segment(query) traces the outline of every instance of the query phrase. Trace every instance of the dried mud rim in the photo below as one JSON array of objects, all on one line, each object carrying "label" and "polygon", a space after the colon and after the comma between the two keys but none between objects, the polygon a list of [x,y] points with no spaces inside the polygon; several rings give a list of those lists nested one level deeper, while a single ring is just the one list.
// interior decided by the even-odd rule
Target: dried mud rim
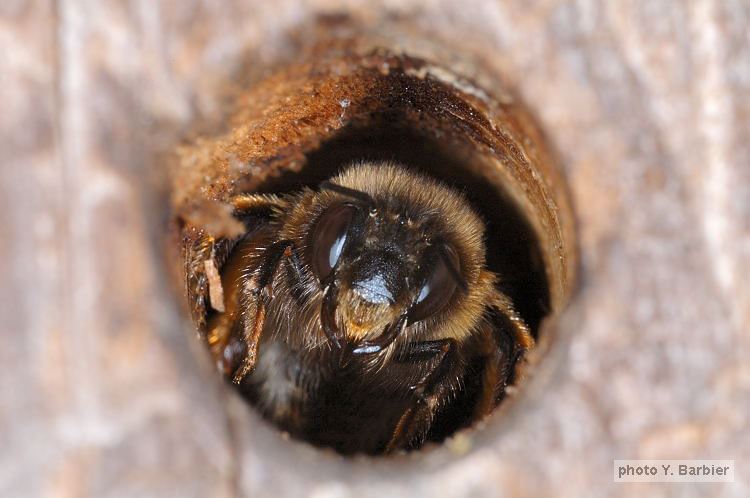
[{"label": "dried mud rim", "polygon": [[[173,205],[178,216],[193,212],[208,201],[222,201],[239,192],[291,192],[305,185],[314,186],[353,162],[365,159],[394,161],[437,178],[464,192],[487,223],[488,266],[502,277],[501,287],[511,298],[538,338],[538,346],[529,357],[527,373],[531,373],[553,339],[547,326],[569,301],[573,288],[576,261],[571,214],[563,181],[528,114],[499,84],[491,92],[426,61],[380,49],[364,55],[341,55],[316,58],[314,62],[294,65],[259,83],[240,98],[225,133],[181,149],[173,174]],[[181,226],[182,251],[187,265],[202,264],[194,249],[202,227],[188,223]],[[459,414],[454,421],[432,433],[437,442],[462,425]],[[195,293],[199,301],[197,321],[207,298],[204,286]],[[501,404],[501,412],[512,408],[512,396]]]}]

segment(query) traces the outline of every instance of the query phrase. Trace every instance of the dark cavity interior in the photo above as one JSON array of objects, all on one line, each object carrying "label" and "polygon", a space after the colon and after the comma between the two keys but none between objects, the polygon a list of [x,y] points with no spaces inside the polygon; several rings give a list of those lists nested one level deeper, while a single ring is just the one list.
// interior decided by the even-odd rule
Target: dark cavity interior
[{"label": "dark cavity interior", "polygon": [[[472,156],[472,147],[454,143],[446,146],[444,140],[438,141],[407,126],[399,125],[398,119],[383,119],[375,126],[350,126],[306,156],[307,161],[300,171],[287,173],[269,181],[258,190],[265,192],[293,192],[304,186],[314,187],[356,161],[369,160],[388,160],[421,171],[463,191],[487,224],[488,267],[500,275],[502,290],[513,299],[517,308],[537,337],[541,321],[550,312],[550,299],[546,274],[539,244],[531,226],[520,209],[501,188],[491,185],[482,175],[476,156]],[[476,379],[477,383],[467,382],[465,391],[432,428],[427,440],[438,443],[457,430],[473,423],[470,417],[479,388],[481,366],[476,365],[476,374],[468,377]]]}]

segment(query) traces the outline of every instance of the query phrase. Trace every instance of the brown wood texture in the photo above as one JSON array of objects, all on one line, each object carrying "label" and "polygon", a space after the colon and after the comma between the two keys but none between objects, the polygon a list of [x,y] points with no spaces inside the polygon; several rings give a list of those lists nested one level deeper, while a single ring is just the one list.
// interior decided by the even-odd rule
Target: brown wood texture
[{"label": "brown wood texture", "polygon": [[[111,2],[62,0],[29,2],[10,0],[0,4],[0,149],[2,156],[0,191],[0,329],[3,333],[0,403],[0,496],[390,496],[624,496],[628,495],[743,496],[750,495],[750,366],[750,285],[750,6],[741,0],[680,2],[639,0],[603,3],[566,1],[373,2],[328,0]],[[452,61],[456,71],[473,72],[466,60],[481,60],[520,94],[561,159],[578,225],[581,289],[557,325],[555,341],[514,404],[488,421],[484,430],[461,434],[443,447],[391,460],[346,459],[283,439],[219,382],[191,331],[180,296],[171,279],[165,165],[175,145],[194,130],[220,130],[230,87],[249,84],[292,56],[307,42],[299,30],[319,15],[341,12],[408,45],[425,39],[439,40],[467,58]],[[731,485],[628,485],[612,483],[613,458],[734,458],[737,482]]]}]

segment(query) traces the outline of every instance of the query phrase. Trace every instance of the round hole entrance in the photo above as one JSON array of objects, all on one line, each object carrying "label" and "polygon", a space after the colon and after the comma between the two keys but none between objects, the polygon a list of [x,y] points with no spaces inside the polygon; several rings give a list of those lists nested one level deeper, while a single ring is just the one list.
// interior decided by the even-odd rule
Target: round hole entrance
[{"label": "round hole entrance", "polygon": [[[362,58],[327,59],[288,68],[250,90],[239,102],[231,131],[183,149],[175,173],[174,202],[182,236],[189,304],[193,317],[220,371],[267,419],[295,437],[348,454],[359,453],[379,454],[417,449],[429,442],[440,442],[459,429],[471,426],[506,398],[505,387],[527,374],[524,357],[526,347],[516,322],[522,322],[537,341],[543,320],[561,309],[572,286],[572,232],[564,189],[537,133],[522,109],[510,101],[498,102],[466,81],[422,61],[380,50]],[[342,299],[327,297],[332,282],[312,270],[305,248],[307,239],[282,240],[280,233],[308,235],[326,209],[294,210],[301,191],[321,193],[323,184],[356,163],[379,164],[389,162],[461,193],[468,207],[483,220],[484,269],[496,275],[495,293],[482,294],[488,301],[472,308],[466,299],[428,324],[442,333],[438,338],[418,323],[393,319],[382,330],[399,327],[390,342],[376,345],[378,334],[363,332],[361,341],[348,347],[354,316],[341,312],[347,305],[334,306],[326,324],[326,300]],[[477,315],[468,330],[441,328],[449,314]],[[430,278],[416,271],[406,273],[415,305],[420,287]],[[508,311],[491,307],[489,295],[508,297]],[[400,255],[417,257],[416,267],[428,266],[426,252]],[[334,191],[355,204],[361,193]],[[294,333],[318,335],[317,340],[299,341]],[[384,281],[391,275],[381,268],[375,276]],[[364,206],[371,215],[385,207]],[[464,285],[459,262],[456,283]],[[494,351],[476,344],[493,341]],[[410,304],[398,304],[405,318]],[[368,303],[348,306],[355,310],[368,308]],[[331,334],[342,333],[344,347]]]}]

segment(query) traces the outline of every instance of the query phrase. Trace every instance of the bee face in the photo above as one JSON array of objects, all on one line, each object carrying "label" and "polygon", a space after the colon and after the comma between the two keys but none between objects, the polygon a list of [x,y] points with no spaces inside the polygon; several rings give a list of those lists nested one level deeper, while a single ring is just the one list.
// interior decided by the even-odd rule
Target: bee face
[{"label": "bee face", "polygon": [[411,269],[419,256],[415,257],[415,241],[396,223],[383,223],[377,207],[346,204],[333,206],[322,214],[310,236],[311,266],[323,289],[331,285],[338,286],[338,309],[344,324],[344,334],[348,341],[363,339],[385,329],[413,299],[409,287]]},{"label": "bee face", "polygon": [[349,170],[323,185],[321,192],[311,193],[299,203],[300,210],[316,212],[316,216],[303,232],[304,256],[323,293],[335,285],[337,302],[330,304],[328,311],[348,342],[372,340],[387,333],[388,327],[404,327],[423,322],[443,322],[450,327],[452,312],[463,299],[474,298],[468,290],[477,283],[478,270],[484,265],[483,225],[458,194],[424,178],[391,166],[362,165]]}]

